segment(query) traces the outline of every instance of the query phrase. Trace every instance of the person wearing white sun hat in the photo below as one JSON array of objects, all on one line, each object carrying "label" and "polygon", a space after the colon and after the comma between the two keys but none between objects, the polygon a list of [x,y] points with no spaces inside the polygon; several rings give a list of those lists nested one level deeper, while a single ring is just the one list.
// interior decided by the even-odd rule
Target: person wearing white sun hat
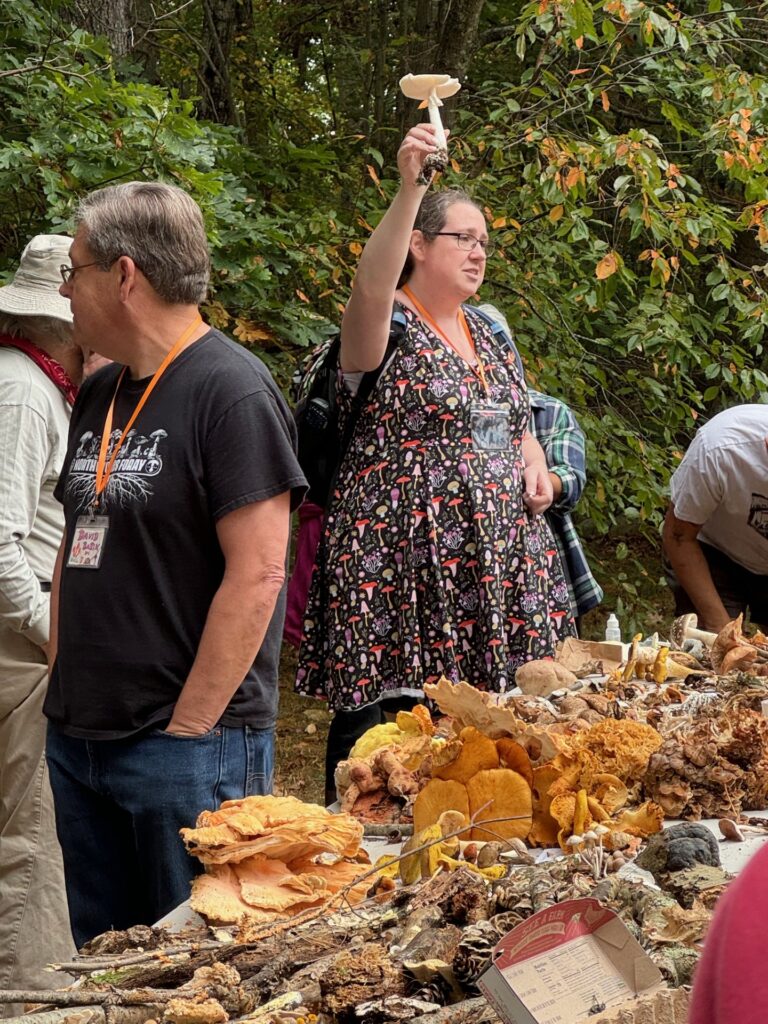
[{"label": "person wearing white sun hat", "polygon": [[[72,239],[62,235],[36,235],[25,248],[12,281],[0,289],[0,893],[0,989],[45,989],[59,986],[60,976],[44,970],[46,963],[69,958],[74,949],[69,923],[63,872],[44,755],[45,725],[42,708],[47,682],[47,655],[50,582],[64,524],[63,512],[53,493],[65,455],[70,412],[83,372],[83,351],[72,341],[70,302],[59,295],[60,264],[66,262]],[[0,1017],[22,1011],[14,1003],[0,1007]]]}]

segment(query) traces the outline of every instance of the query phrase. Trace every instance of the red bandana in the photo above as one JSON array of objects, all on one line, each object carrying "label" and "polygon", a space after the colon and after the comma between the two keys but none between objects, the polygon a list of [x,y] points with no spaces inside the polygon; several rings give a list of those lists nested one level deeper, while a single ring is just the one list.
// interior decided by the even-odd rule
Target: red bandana
[{"label": "red bandana", "polygon": [[67,372],[59,363],[43,350],[27,339],[0,334],[0,346],[12,347],[22,351],[33,360],[64,395],[69,404],[73,405],[79,388],[72,380]]}]

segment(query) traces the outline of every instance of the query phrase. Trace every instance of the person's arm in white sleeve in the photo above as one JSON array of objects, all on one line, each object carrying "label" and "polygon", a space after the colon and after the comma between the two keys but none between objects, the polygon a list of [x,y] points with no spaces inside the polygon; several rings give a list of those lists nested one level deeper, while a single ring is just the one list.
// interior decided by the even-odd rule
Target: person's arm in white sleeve
[{"label": "person's arm in white sleeve", "polygon": [[32,530],[38,506],[41,486],[49,456],[50,444],[46,425],[40,414],[25,404],[14,402],[12,396],[6,396],[0,405],[0,621],[8,628],[24,635],[35,644],[44,648],[49,636],[49,596],[44,593],[26,557],[22,543]]}]

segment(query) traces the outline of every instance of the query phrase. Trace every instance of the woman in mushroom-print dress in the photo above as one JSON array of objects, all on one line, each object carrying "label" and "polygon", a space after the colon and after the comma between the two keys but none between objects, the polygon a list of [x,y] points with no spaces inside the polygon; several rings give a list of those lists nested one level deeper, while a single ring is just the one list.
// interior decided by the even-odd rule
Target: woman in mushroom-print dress
[{"label": "woman in mushroom-print dress", "polygon": [[[482,318],[466,308],[466,340],[453,325],[461,322],[460,305],[480,287],[488,242],[483,215],[464,193],[438,193],[436,223],[423,211],[422,228],[412,226],[425,190],[414,184],[416,167],[433,145],[430,125],[412,128],[398,154],[404,187],[366,247],[342,328],[341,364],[346,385],[340,388],[342,415],[350,409],[359,372],[383,365],[377,384],[360,416],[339,473],[310,590],[296,682],[298,693],[327,698],[332,709],[350,711],[394,695],[422,696],[423,685],[445,675],[497,693],[514,687],[514,670],[525,661],[553,655],[556,640],[573,632],[567,588],[543,510],[553,500],[543,452],[526,431],[530,413],[525,384],[511,351],[502,347]],[[374,288],[410,250],[414,265],[405,291],[383,288],[383,303]],[[403,305],[405,333],[389,361],[384,355],[394,297]],[[501,447],[479,444],[475,410],[491,410],[491,430],[501,427]],[[365,339],[344,354],[346,328],[353,339]],[[387,311],[384,333],[371,330]]]}]

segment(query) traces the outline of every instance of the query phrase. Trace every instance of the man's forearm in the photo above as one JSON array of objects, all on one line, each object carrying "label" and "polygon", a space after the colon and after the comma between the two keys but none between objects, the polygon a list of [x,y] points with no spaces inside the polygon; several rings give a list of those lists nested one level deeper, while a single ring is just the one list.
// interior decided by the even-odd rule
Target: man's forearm
[{"label": "man's forearm", "polygon": [[50,603],[49,638],[47,646],[47,652],[49,671],[50,675],[57,656],[58,640],[58,615],[61,579],[66,539],[65,533],[60,546],[55,562],[51,586]]},{"label": "man's forearm", "polygon": [[694,605],[698,614],[700,627],[717,633],[729,622],[731,617],[726,610],[715,587],[708,564],[700,544],[694,539],[686,538],[678,541],[672,540],[665,536],[665,551],[678,581]]},{"label": "man's forearm", "polygon": [[175,707],[168,731],[191,734],[200,734],[212,728],[219,719],[250,668],[262,644],[285,578],[284,570],[276,568],[265,572],[260,579],[246,582],[226,574],[211,604],[195,661]]}]

